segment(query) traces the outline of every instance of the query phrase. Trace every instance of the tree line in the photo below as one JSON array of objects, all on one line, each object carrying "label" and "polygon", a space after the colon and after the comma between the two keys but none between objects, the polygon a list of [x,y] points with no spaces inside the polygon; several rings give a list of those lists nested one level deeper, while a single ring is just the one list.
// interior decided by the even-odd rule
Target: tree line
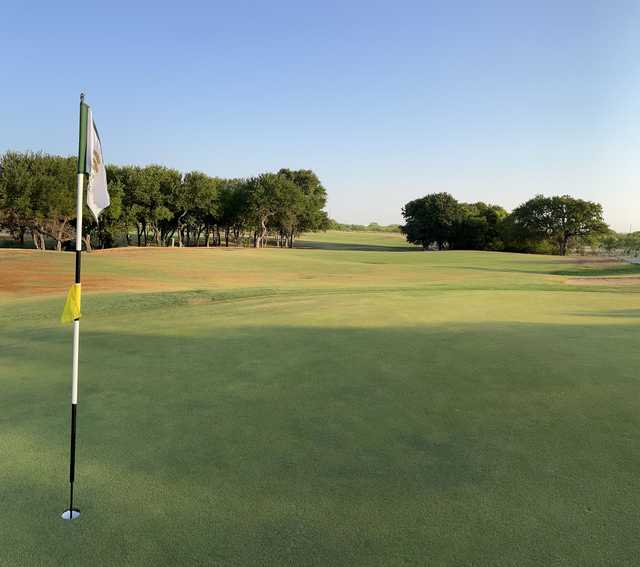
[{"label": "tree line", "polygon": [[547,197],[538,194],[509,213],[501,206],[483,203],[461,203],[448,193],[433,193],[407,203],[401,211],[406,222],[401,228],[408,241],[426,248],[488,250],[521,252],[566,254],[571,246],[600,244],[603,238],[612,234],[603,219],[602,205],[596,203],[574,198],[568,195]]},{"label": "tree line", "polygon": [[[82,238],[89,251],[92,247],[107,248],[123,243],[141,246],[213,246],[246,245],[260,248],[270,244],[281,247],[292,247],[300,232],[327,229],[329,222],[325,208],[327,197],[325,189],[313,171],[282,169],[275,173],[264,173],[251,178],[224,179],[196,171],[185,173],[161,165],[137,166],[107,165],[106,169],[111,205],[101,213],[99,224],[85,209]],[[53,242],[57,251],[66,248],[75,238],[76,158],[29,152],[9,151],[0,156],[0,227],[8,232],[22,246],[27,238],[32,238],[36,248],[44,249],[47,241]]]},{"label": "tree line", "polygon": [[327,228],[329,230],[334,230],[346,232],[375,232],[396,233],[400,232],[401,227],[397,224],[385,225],[381,225],[376,222],[372,222],[366,225],[343,223],[338,222],[334,219],[330,219]]},{"label": "tree line", "polygon": [[640,256],[640,231],[636,231],[625,234],[611,233],[605,236],[602,240],[602,246],[607,253],[624,256],[636,257]]}]

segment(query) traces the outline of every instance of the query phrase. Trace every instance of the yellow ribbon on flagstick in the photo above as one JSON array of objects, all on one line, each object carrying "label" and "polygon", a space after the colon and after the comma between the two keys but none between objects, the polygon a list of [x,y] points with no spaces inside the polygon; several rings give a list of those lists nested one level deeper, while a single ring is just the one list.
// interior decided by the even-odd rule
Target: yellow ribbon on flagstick
[{"label": "yellow ribbon on flagstick", "polygon": [[81,316],[81,284],[73,284],[69,289],[63,311],[61,317],[61,323],[67,323],[71,322],[75,319],[79,319]]}]

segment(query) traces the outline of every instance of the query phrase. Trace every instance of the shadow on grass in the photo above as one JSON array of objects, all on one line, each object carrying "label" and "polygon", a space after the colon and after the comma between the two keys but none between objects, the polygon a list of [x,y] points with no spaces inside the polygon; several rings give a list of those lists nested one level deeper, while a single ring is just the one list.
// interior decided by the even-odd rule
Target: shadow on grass
[{"label": "shadow on grass", "polygon": [[618,318],[640,318],[640,309],[625,309],[623,310],[610,310],[599,312],[590,312],[574,313],[574,315],[586,317],[595,317]]},{"label": "shadow on grass", "polygon": [[294,243],[294,247],[300,249],[328,250],[341,251],[366,251],[389,252],[420,252],[424,250],[421,247],[400,245],[383,245],[369,244],[347,243],[336,243],[307,240],[299,240]]},{"label": "shadow on grass", "polygon": [[600,268],[597,264],[592,266],[588,265],[571,269],[555,270],[547,272],[551,275],[572,276],[589,276],[596,277],[600,276],[604,277],[609,276],[615,276],[635,274],[640,274],[640,265],[624,263],[619,263],[606,268]]},{"label": "shadow on grass", "polygon": [[[486,565],[535,565],[521,558],[553,557],[562,565],[631,564],[639,551],[636,514],[640,503],[640,444],[630,432],[640,428],[636,369],[640,367],[640,326],[498,323],[388,328],[271,326],[215,326],[215,313],[179,328],[160,318],[151,333],[149,322],[110,332],[82,331],[77,499],[98,499],[74,536],[74,548],[84,561],[99,544],[103,565],[117,557],[126,565],[158,564],[157,549],[175,550],[176,534],[181,555],[206,565],[206,557],[219,557],[223,565],[389,565],[430,563],[448,565],[475,563],[480,548]],[[4,431],[18,431],[1,445],[12,476],[0,484],[3,507],[0,531],[24,564],[46,564],[51,557],[51,521],[33,510],[58,511],[65,501],[65,469],[58,466],[60,493],[51,490],[49,461],[56,452],[67,462],[69,329],[50,333],[6,332],[11,347],[0,350]],[[123,499],[81,489],[89,484],[134,492],[132,508],[123,510]]]},{"label": "shadow on grass", "polygon": [[[508,266],[502,268],[498,267],[489,267],[472,265],[468,266],[448,266],[448,268],[453,269],[497,273],[515,273],[564,276],[571,277],[596,277],[619,276],[640,274],[640,265],[628,264],[617,264],[607,268],[595,266],[583,265],[575,268],[555,269],[551,262],[546,262],[550,269],[542,270],[538,268],[528,269],[525,267],[515,268]],[[531,264],[542,264],[545,262],[531,262]]]}]

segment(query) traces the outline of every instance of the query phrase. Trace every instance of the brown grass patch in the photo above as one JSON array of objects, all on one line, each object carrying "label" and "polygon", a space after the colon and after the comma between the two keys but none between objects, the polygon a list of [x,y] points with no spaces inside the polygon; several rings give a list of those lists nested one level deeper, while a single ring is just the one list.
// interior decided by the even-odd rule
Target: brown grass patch
[{"label": "brown grass patch", "polygon": [[[71,262],[61,263],[57,252],[26,251],[11,251],[0,255],[0,294],[25,295],[36,295],[65,294],[73,281],[73,266]],[[165,289],[172,289],[176,286],[163,285],[145,278],[119,277],[109,275],[85,273],[82,278],[83,290],[91,292],[141,291],[161,291]],[[33,262],[34,256],[38,256],[37,262]]]}]

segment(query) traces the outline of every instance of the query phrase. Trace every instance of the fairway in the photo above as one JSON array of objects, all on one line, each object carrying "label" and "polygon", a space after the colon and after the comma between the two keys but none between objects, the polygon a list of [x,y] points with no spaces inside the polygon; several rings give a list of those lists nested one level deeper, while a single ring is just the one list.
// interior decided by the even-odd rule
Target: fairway
[{"label": "fairway", "polygon": [[113,249],[84,255],[76,495],[82,518],[68,523],[58,519],[67,502],[71,329],[58,321],[75,262],[73,254],[0,249],[0,504],[0,565],[127,565],[506,566],[634,566],[640,563],[640,374],[640,267],[610,261],[485,252],[422,252],[394,234],[329,233],[308,235],[293,249]]}]

